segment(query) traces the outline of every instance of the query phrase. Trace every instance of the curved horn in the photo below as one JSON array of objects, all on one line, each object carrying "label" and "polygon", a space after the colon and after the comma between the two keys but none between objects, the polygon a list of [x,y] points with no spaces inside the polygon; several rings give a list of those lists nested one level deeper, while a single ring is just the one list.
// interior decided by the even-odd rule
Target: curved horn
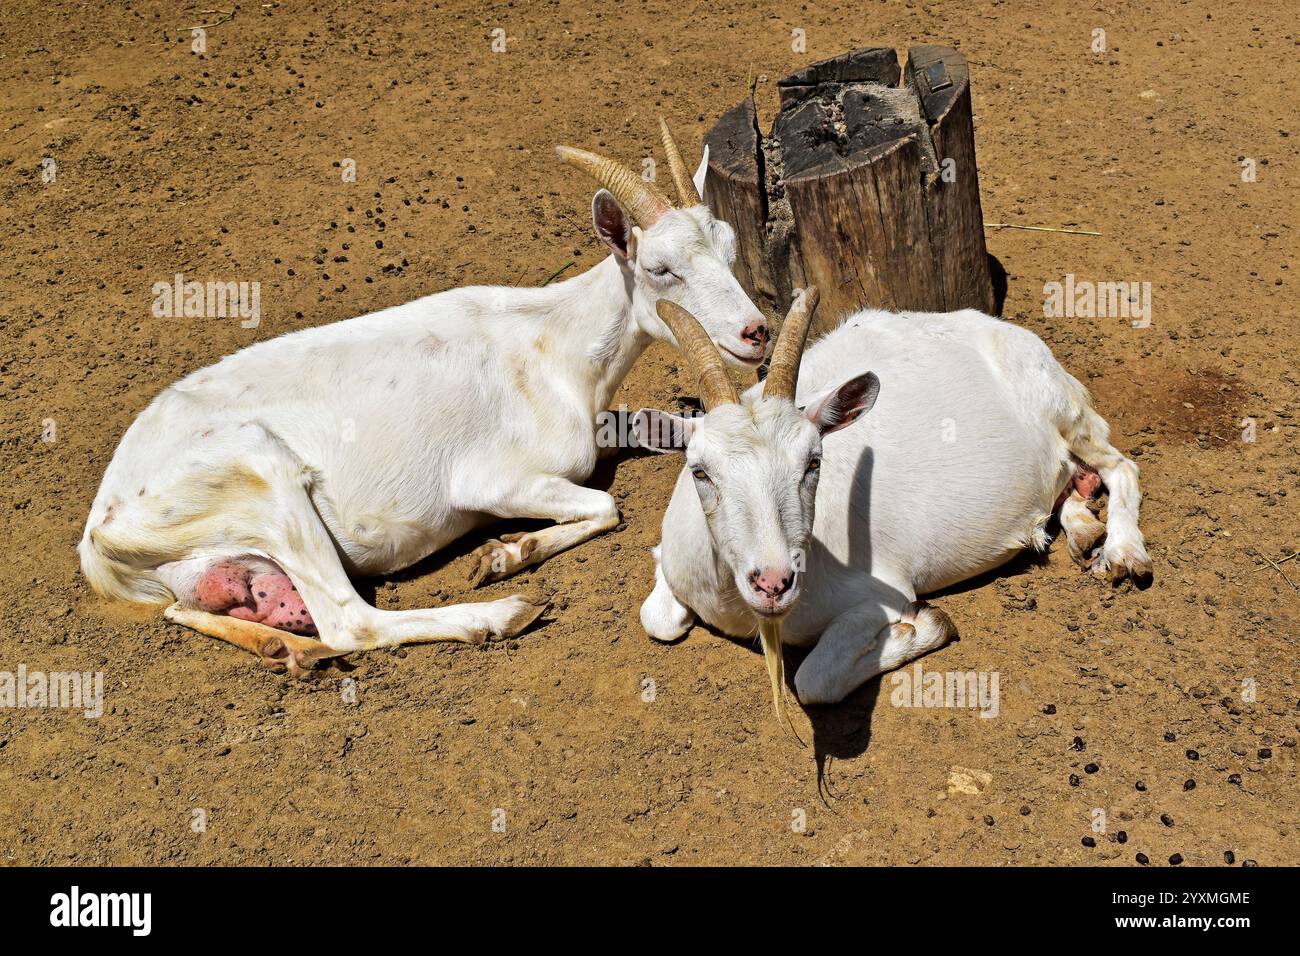
[{"label": "curved horn", "polygon": [[661,117],[660,123],[663,146],[682,207],[688,207],[702,204],[702,199],[677,146],[665,119]]},{"label": "curved horn", "polygon": [[584,150],[558,145],[555,151],[560,160],[589,174],[608,190],[642,228],[648,228],[664,214],[673,208],[671,202],[652,184],[642,179],[625,166],[615,161]]},{"label": "curved horn", "polygon": [[799,367],[813,313],[819,300],[819,291],[814,285],[802,290],[796,290],[791,307],[781,327],[769,366],[763,390],[764,397],[794,399]]},{"label": "curved horn", "polygon": [[691,368],[698,376],[700,387],[700,397],[707,412],[720,405],[738,403],[738,396],[720,355],[707,333],[691,313],[672,302],[661,299],[656,306],[657,313],[673,333]]}]

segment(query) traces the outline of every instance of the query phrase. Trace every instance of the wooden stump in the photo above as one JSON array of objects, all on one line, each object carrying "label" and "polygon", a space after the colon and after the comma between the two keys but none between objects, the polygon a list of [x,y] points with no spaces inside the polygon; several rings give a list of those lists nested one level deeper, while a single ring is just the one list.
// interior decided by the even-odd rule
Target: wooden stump
[{"label": "wooden stump", "polygon": [[769,136],[762,136],[752,96],[724,115],[706,136],[710,154],[705,196],[715,215],[734,226],[738,240],[737,275],[752,299],[782,315],[789,309],[791,288],[815,283],[821,290],[818,331],[831,329],[850,313],[864,307],[940,311],[971,307],[992,313],[995,301],[985,246],[977,176],[967,64],[960,54],[944,46],[913,46],[901,71],[893,48],[863,48],[812,65],[779,81],[780,110]]}]

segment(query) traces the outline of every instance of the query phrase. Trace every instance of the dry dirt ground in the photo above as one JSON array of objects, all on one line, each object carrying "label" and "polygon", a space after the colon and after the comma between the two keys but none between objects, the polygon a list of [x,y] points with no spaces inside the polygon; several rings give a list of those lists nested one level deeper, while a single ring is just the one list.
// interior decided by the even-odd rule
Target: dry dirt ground
[{"label": "dry dirt ground", "polygon": [[[0,590],[0,669],[103,671],[106,712],[92,721],[71,710],[0,710],[0,860],[20,864],[101,863],[1134,864],[1138,852],[1155,864],[1300,863],[1299,728],[1300,561],[1268,566],[1300,549],[1298,373],[1300,16],[1294,5],[1247,2],[1005,2],[625,4],[440,2],[240,3],[196,56],[185,27],[222,19],[201,4],[0,3],[0,373]],[[512,581],[473,593],[464,584],[473,537],[398,580],[372,582],[380,607],[413,607],[534,589],[555,595],[552,611],[521,639],[482,648],[429,646],[353,658],[354,669],[299,682],[267,672],[239,651],[91,594],[73,552],[98,481],[122,432],[157,391],[184,374],[252,342],[469,283],[539,284],[569,260],[586,269],[602,256],[588,223],[592,184],[551,158],[556,141],[603,149],[630,162],[657,151],[656,116],[667,114],[691,151],[755,73],[768,124],[777,76],[861,44],[953,43],[970,58],[985,219],[1097,230],[1102,237],[990,230],[989,248],[1009,273],[1005,316],[1038,332],[1086,385],[1141,469],[1155,586],[1112,589],[1075,570],[1059,540],[1043,562],[1025,561],[940,599],[963,637],[923,661],[927,670],[998,672],[1001,713],[891,707],[891,683],[878,681],[798,724],[806,746],[775,724],[757,650],[698,628],[676,647],[649,642],[636,620],[677,461],[627,456],[600,473],[623,507],[623,526]],[[260,281],[262,324],[153,318],[151,285],[174,275]],[[1043,284],[1065,276],[1152,283],[1153,321],[1043,318]],[[691,392],[671,350],[656,345],[635,369],[616,401],[664,406]],[[357,183],[341,182],[344,158],[357,161]],[[975,784],[949,793],[954,766]],[[507,53],[491,51],[495,27],[507,31]],[[1106,30],[1107,52],[1090,50],[1094,28]],[[1257,181],[1243,182],[1243,158],[1256,160]],[[791,50],[794,29],[806,30],[807,52]],[[43,158],[57,162],[55,181],[42,182]]]}]

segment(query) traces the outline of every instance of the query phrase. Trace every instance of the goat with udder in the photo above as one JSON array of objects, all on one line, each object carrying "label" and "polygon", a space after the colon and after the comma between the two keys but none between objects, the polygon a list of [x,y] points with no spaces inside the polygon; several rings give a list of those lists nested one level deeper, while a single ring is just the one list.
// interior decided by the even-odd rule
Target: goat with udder
[{"label": "goat with udder", "polygon": [[474,584],[496,581],[616,526],[620,515],[610,494],[582,486],[597,461],[596,418],[649,342],[673,339],[654,307],[670,300],[701,316],[715,345],[737,366],[756,369],[768,352],[766,322],[732,275],[735,234],[700,202],[705,162],[692,179],[663,121],[663,142],[681,202],[676,208],[657,187],[610,159],[562,146],[557,155],[601,182],[591,207],[596,232],[613,254],[581,276],[544,288],[458,288],[375,313],[258,343],[186,377],[160,394],[127,430],[106,471],[79,545],[83,572],[96,591],[109,598],[168,605],[165,618],[244,648],[271,666],[298,672],[320,659],[358,650],[424,641],[475,641],[517,634],[544,609],[522,596],[431,609],[379,610],[362,601],[349,576],[386,574],[408,567],[479,525],[501,518],[548,518],[554,525],[488,542],[477,550]]},{"label": "goat with udder", "polygon": [[[731,636],[761,636],[778,716],[783,716],[782,643],[813,647],[794,677],[795,690],[802,704],[836,703],[865,682],[942,645],[957,632],[946,613],[918,598],[994,569],[1025,548],[1046,549],[1048,521],[1056,511],[1075,561],[1112,580],[1149,581],[1152,568],[1139,527],[1138,468],[1109,442],[1107,424],[1092,407],[1088,393],[1034,333],[972,310],[944,314],[859,311],[801,355],[817,296],[812,288],[797,295],[775,346],[767,379],[739,398],[708,335],[688,312],[668,301],[657,306],[698,375],[706,415],[692,419],[644,409],[633,419],[639,444],[658,451],[685,450],[686,461],[663,520],[653,588],[639,612],[646,632],[661,641],[678,639],[698,617]],[[1102,482],[1110,494],[1104,526],[1087,505]]]}]

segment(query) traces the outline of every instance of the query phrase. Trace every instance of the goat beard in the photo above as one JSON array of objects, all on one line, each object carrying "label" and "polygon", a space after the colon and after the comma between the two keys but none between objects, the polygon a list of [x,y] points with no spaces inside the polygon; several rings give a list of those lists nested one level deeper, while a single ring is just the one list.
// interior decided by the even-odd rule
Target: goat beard
[{"label": "goat beard", "polygon": [[762,618],[759,622],[759,633],[761,638],[765,662],[770,680],[775,713],[780,724],[787,721],[784,692],[784,667],[782,643],[782,620]]}]

